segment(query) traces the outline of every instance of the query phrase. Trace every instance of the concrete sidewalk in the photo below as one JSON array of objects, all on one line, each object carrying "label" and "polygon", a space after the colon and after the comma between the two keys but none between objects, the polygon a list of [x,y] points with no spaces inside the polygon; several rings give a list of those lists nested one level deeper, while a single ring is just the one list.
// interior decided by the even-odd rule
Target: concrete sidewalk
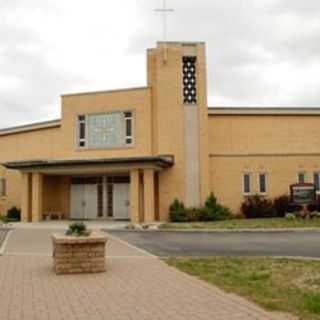
[{"label": "concrete sidewalk", "polygon": [[178,320],[193,319],[202,320],[225,319],[263,319],[267,320],[276,319],[290,319],[283,315],[271,314],[235,295],[225,293],[216,287],[194,278],[168,266],[157,258],[116,239],[111,239],[107,246],[107,272],[103,274],[76,275],[56,276],[52,269],[50,230],[34,230],[22,229],[13,231],[9,239],[4,256],[0,258],[0,301],[1,319],[5,320],[66,319],[70,320],[79,319],[93,320],[97,319],[120,320],[130,319],[139,320],[147,319],[164,320]]}]

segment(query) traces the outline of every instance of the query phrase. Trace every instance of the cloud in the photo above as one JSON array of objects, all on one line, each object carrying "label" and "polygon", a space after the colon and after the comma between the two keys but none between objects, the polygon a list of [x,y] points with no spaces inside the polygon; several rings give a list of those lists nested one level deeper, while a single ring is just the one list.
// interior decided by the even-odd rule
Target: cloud
[{"label": "cloud", "polygon": [[[310,68],[319,68],[320,41],[318,41],[320,34],[320,2],[316,0],[310,0],[303,2],[296,0],[220,0],[212,1],[200,0],[196,2],[191,0],[171,0],[169,6],[176,10],[169,17],[170,40],[206,41],[208,48],[207,52],[209,84],[209,100],[211,105],[220,105],[228,102],[233,105],[242,105],[263,106],[267,105],[286,106],[320,106],[320,89],[317,94],[315,88],[320,88],[320,74],[312,73],[312,90],[308,89],[310,72]],[[130,48],[131,52],[139,52],[153,39],[161,36],[161,18],[151,11],[156,5],[160,5],[160,1],[140,1],[140,19],[145,22],[132,40]]]},{"label": "cloud", "polygon": [[[146,49],[154,46],[157,40],[162,40],[162,16],[153,10],[163,4],[161,0],[120,0],[112,3],[98,0],[88,2],[72,0],[0,0],[0,128],[18,124],[58,117],[60,113],[59,97],[62,93],[119,88],[146,85]],[[207,41],[209,105],[296,106],[320,106],[320,41],[320,4],[319,0],[227,0],[169,0],[168,5],[176,10],[168,18],[169,40],[186,41]]]}]

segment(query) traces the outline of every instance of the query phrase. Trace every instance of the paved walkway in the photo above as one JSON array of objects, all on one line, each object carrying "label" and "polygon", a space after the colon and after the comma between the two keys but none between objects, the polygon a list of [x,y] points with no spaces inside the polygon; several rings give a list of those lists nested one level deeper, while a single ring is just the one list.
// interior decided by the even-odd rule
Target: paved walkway
[{"label": "paved walkway", "polygon": [[0,320],[52,320],[93,320],[97,319],[106,320],[141,320],[145,319],[160,320],[178,320],[193,319],[197,320],[234,319],[263,319],[267,320],[278,319],[288,319],[283,315],[271,314],[237,296],[225,293],[219,289],[194,278],[168,266],[163,262],[152,256],[115,239],[110,240],[107,246],[108,261],[107,259],[108,270],[105,274],[56,276],[52,270],[51,247],[50,234],[55,230],[44,230],[20,229],[13,232],[9,239],[4,256],[0,257]]}]

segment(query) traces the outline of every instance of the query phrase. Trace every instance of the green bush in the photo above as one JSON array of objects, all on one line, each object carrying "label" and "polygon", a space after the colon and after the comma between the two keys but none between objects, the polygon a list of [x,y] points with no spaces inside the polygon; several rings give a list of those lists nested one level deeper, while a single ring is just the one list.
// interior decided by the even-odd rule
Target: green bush
[{"label": "green bush", "polygon": [[241,206],[241,211],[244,216],[249,219],[260,218],[269,218],[274,217],[276,216],[276,212],[272,201],[262,196],[258,195],[253,195],[255,196],[250,196],[245,199]]},{"label": "green bush", "polygon": [[219,204],[212,193],[208,198],[205,204],[205,207],[199,208],[185,208],[184,204],[178,200],[174,200],[174,201],[170,207],[170,216],[171,222],[193,222],[204,221],[202,222],[211,221],[216,221],[229,219],[232,215],[231,211],[227,208]]},{"label": "green bush", "polygon": [[273,201],[273,206],[277,217],[285,217],[286,213],[288,212],[290,201],[290,199],[288,195],[281,195],[283,196],[276,197]]},{"label": "green bush", "polygon": [[66,233],[67,235],[80,236],[89,236],[90,234],[90,233],[87,229],[86,225],[82,222],[75,222],[71,224],[70,224],[68,229]]},{"label": "green bush", "polygon": [[218,221],[230,219],[232,216],[230,209],[219,204],[216,198],[212,192],[205,203],[205,207],[201,209],[200,220],[203,221]]},{"label": "green bush", "polygon": [[177,199],[175,199],[173,203],[171,205],[169,209],[170,218],[172,222],[188,222],[187,212],[183,203],[184,202],[181,202]]},{"label": "green bush", "polygon": [[20,221],[21,219],[21,210],[16,207],[13,207],[7,211],[7,219],[10,221]]}]

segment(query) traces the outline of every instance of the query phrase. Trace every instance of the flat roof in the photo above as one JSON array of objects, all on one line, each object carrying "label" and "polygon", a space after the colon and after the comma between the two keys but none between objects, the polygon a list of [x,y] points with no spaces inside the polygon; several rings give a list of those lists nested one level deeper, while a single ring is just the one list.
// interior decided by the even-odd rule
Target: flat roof
[{"label": "flat roof", "polygon": [[51,160],[31,160],[17,161],[2,163],[2,165],[9,169],[16,169],[20,170],[37,169],[53,168],[62,167],[79,166],[88,165],[125,165],[144,164],[148,164],[155,165],[162,168],[167,168],[173,166],[174,162],[174,156],[170,155],[161,155],[159,156],[131,157],[123,158],[82,159]]},{"label": "flat roof", "polygon": [[320,108],[312,107],[314,108],[292,107],[209,107],[208,112],[209,116],[228,115],[292,115],[313,116],[320,116]]},{"label": "flat roof", "polygon": [[53,128],[62,126],[61,125],[61,119],[57,119],[53,120],[38,122],[33,123],[24,125],[11,127],[0,129],[0,136],[8,135],[18,133],[43,129]]},{"label": "flat roof", "polygon": [[104,94],[108,93],[112,93],[128,91],[133,91],[144,90],[148,90],[151,88],[147,86],[143,86],[144,87],[121,88],[117,89],[105,90],[88,92],[72,93],[66,94],[62,94],[61,97],[70,97],[74,96],[91,95]]}]

